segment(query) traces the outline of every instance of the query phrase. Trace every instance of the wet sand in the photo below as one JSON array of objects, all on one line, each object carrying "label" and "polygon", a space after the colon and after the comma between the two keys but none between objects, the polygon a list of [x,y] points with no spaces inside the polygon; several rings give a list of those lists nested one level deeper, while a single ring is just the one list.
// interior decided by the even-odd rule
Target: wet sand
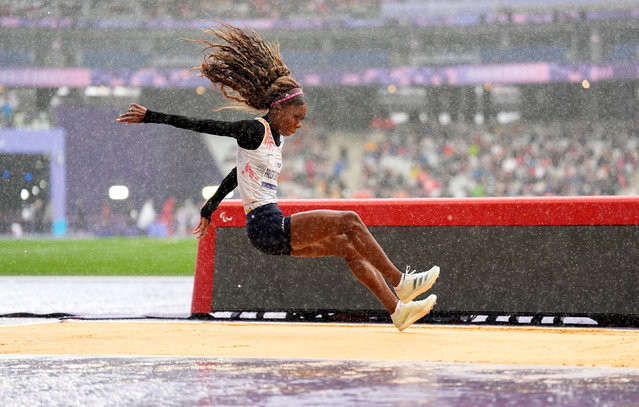
[{"label": "wet sand", "polygon": [[623,329],[540,327],[415,325],[400,334],[391,324],[351,324],[182,321],[94,321],[67,320],[59,322],[0,327],[0,354],[119,355],[190,356],[285,359],[314,359],[392,361],[414,361],[600,367],[626,367],[639,368],[639,330]]}]

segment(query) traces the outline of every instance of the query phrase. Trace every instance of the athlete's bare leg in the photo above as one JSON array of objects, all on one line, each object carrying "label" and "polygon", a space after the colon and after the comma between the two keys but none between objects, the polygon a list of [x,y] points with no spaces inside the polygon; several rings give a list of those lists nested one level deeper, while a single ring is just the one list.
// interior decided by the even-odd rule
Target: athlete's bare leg
[{"label": "athlete's bare leg", "polygon": [[297,257],[340,257],[344,258],[349,268],[356,278],[371,291],[391,314],[394,312],[398,299],[388,286],[380,272],[373,267],[368,261],[361,256],[345,235],[341,235],[334,237],[329,237],[319,242],[301,249],[292,251],[291,255]]},{"label": "athlete's bare leg", "polygon": [[291,242],[293,250],[290,255],[300,257],[321,257],[332,256],[344,258],[354,275],[366,286],[371,290],[390,313],[394,312],[398,299],[385,282],[383,276],[395,287],[399,284],[402,274],[390,261],[382,249],[355,212],[343,211],[318,210],[294,214],[291,218]]}]

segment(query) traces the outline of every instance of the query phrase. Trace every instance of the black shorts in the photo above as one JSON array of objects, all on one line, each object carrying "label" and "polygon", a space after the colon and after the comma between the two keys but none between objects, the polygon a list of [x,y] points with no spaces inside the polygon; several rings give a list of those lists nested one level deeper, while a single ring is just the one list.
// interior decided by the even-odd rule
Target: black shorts
[{"label": "black shorts", "polygon": [[290,232],[290,216],[284,217],[282,212],[276,203],[272,203],[257,208],[248,213],[246,217],[246,228],[249,239],[252,245],[259,250],[267,254],[276,255],[290,255],[292,250]]}]

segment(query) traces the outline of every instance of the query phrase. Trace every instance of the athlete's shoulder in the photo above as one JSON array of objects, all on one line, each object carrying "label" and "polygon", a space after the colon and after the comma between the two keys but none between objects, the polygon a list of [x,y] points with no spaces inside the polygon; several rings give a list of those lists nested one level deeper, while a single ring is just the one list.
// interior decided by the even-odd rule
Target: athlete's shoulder
[{"label": "athlete's shoulder", "polygon": [[267,120],[263,117],[257,117],[252,121],[255,123],[259,123],[262,129],[266,129],[268,132],[270,129],[270,125]]},{"label": "athlete's shoulder", "polygon": [[262,144],[265,144],[269,145],[269,149],[271,148],[271,144],[275,144],[270,126],[270,125],[266,119],[262,117],[256,117],[255,120],[256,123],[261,123],[263,133],[262,134]]}]

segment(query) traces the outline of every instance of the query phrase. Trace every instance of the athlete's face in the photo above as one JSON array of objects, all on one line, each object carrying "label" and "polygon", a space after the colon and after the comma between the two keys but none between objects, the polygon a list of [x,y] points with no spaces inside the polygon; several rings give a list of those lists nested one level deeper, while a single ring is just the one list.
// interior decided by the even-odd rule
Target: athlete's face
[{"label": "athlete's face", "polygon": [[301,122],[305,118],[307,111],[307,106],[305,105],[300,106],[292,105],[287,105],[283,106],[275,106],[270,113],[271,124],[274,130],[283,136],[290,136],[297,132],[302,126]]}]

